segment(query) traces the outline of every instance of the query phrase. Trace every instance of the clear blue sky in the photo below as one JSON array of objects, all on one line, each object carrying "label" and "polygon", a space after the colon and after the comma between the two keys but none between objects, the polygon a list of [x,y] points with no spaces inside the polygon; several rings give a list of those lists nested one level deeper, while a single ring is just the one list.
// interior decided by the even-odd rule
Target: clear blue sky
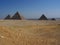
[{"label": "clear blue sky", "polygon": [[9,14],[11,15],[15,15],[14,14],[16,11],[20,11],[18,12],[26,18],[38,18],[43,14],[44,14],[49,18],[56,17],[54,18],[60,17],[60,0],[0,0],[0,18],[3,18]]}]

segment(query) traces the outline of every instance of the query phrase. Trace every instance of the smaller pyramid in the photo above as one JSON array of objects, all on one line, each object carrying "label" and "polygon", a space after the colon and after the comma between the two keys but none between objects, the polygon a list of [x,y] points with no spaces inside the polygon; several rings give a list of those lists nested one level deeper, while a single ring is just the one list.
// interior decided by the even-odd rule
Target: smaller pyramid
[{"label": "smaller pyramid", "polygon": [[12,17],[11,19],[15,19],[20,20],[22,19],[22,15],[21,17],[20,15],[17,11]]},{"label": "smaller pyramid", "polygon": [[40,20],[48,20],[46,16],[43,14],[42,15],[39,19]]},{"label": "smaller pyramid", "polygon": [[54,18],[50,19],[53,20],[57,20]]},{"label": "smaller pyramid", "polygon": [[7,19],[11,19],[10,15],[8,15],[4,18]]}]

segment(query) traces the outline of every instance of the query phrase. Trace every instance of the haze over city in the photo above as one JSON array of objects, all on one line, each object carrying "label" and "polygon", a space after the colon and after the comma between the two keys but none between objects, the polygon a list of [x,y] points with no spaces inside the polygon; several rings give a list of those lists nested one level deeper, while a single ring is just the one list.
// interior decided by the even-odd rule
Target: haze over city
[{"label": "haze over city", "polygon": [[12,16],[13,15],[18,11],[18,12],[26,18],[38,18],[43,14],[47,15],[46,16],[46,17],[51,18],[60,18],[60,0],[0,0],[0,18],[3,18],[9,14]]}]

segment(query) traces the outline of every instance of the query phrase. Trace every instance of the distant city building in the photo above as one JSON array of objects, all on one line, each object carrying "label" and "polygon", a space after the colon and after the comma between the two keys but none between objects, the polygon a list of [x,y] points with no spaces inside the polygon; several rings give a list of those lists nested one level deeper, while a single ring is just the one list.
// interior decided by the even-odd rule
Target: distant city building
[{"label": "distant city building", "polygon": [[10,15],[9,15],[4,18],[6,19],[11,19]]},{"label": "distant city building", "polygon": [[42,15],[39,19],[40,20],[48,20],[46,16],[43,14]]}]

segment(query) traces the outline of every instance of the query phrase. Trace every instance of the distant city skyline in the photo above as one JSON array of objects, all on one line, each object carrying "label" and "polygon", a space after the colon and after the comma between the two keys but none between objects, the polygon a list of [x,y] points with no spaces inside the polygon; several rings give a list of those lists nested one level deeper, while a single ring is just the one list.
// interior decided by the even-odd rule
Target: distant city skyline
[{"label": "distant city skyline", "polygon": [[48,18],[60,18],[60,0],[0,0],[0,19],[3,18],[4,18],[9,14],[12,16],[18,11],[20,14],[26,18],[41,18],[39,17],[43,14],[46,14],[44,15]]}]

